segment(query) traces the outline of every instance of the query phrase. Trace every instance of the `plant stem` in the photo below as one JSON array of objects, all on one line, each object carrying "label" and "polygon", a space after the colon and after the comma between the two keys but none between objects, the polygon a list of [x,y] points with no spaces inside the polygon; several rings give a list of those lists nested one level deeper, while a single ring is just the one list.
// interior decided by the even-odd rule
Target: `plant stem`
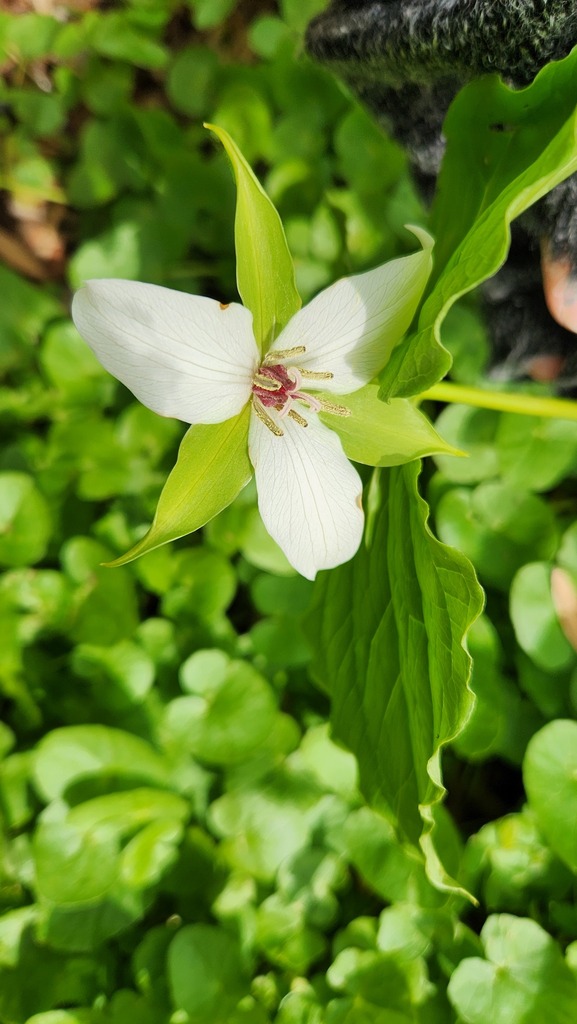
[{"label": "plant stem", "polygon": [[428,399],[452,403],[461,403],[488,409],[520,414],[577,421],[577,401],[511,392],[488,391],[478,388],[442,381],[418,396],[420,401]]}]

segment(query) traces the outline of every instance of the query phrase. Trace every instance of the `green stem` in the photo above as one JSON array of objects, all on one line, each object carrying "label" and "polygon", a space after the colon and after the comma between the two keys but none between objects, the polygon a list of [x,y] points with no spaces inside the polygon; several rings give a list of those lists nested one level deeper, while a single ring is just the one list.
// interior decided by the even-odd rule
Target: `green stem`
[{"label": "green stem", "polygon": [[490,391],[443,381],[419,395],[419,401],[430,399],[445,402],[466,404],[483,408],[528,415],[569,420],[577,420],[577,402],[563,399],[510,392]]}]

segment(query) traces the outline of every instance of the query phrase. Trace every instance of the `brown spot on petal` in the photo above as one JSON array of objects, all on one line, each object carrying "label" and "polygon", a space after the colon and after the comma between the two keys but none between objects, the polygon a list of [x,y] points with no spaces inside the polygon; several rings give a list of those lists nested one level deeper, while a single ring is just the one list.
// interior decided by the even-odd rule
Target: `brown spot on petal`
[{"label": "brown spot on petal", "polygon": [[573,648],[577,651],[577,588],[571,576],[563,569],[556,567],[551,572],[551,594],[554,607],[564,634]]},{"label": "brown spot on petal", "polygon": [[230,307],[230,303],[224,303],[220,302],[219,305],[221,310],[225,310]]},{"label": "brown spot on petal", "polygon": [[555,320],[563,327],[570,331],[577,333],[577,276],[569,258],[553,259],[550,254],[547,244],[542,245],[542,270],[544,293],[548,309]]},{"label": "brown spot on petal", "polygon": [[358,508],[362,511],[363,506],[362,503],[362,492],[356,496],[355,502]]}]

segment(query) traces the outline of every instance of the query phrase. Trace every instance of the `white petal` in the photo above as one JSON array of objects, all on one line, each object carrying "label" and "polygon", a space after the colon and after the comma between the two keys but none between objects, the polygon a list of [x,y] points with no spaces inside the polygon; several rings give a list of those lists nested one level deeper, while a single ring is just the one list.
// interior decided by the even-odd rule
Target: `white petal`
[{"label": "white petal", "polygon": [[304,344],[307,353],[285,360],[286,364],[317,372],[332,372],[333,378],[318,385],[324,391],[341,394],[354,391],[372,380],[387,362],[391,352],[408,329],[422,294],[431,269],[431,239],[423,231],[420,238],[427,247],[420,252],[391,261],[371,271],[341,279],[323,291],[305,307],[296,313],[275,341],[274,350],[288,350]]},{"label": "white petal", "polygon": [[192,424],[207,424],[221,422],[239,413],[249,399],[252,378],[258,361],[258,352],[252,332],[252,314],[236,302],[224,307],[215,300],[179,292],[153,285],[121,280],[94,280],[87,283],[73,298],[72,315],[77,328],[104,367],[131,390],[142,403],[161,415],[177,418]]},{"label": "white petal", "polygon": [[338,436],[320,422],[315,414],[306,415],[309,425],[305,428],[289,418],[275,419],[284,432],[282,437],[275,436],[253,412],[249,434],[249,455],[255,468],[259,510],[266,528],[298,572],[310,579],[314,579],[318,570],[331,568],[349,560],[358,549],[362,537],[364,517],[361,505],[362,485],[359,475],[345,456]]}]

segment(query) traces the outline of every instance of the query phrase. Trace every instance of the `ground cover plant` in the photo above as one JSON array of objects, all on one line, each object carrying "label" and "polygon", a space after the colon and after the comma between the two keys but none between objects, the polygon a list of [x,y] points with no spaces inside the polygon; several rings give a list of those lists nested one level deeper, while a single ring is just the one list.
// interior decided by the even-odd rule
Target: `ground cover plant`
[{"label": "ground cover plant", "polygon": [[[576,804],[577,429],[573,404],[556,403],[539,384],[506,393],[485,379],[486,347],[473,291],[505,258],[508,222],[577,167],[575,57],[546,68],[529,89],[517,94],[490,77],[464,89],[449,114],[442,188],[430,213],[412,188],[403,154],[329,76],[302,56],[302,32],[322,3],[147,0],[124,4],[9,5],[0,16],[3,61],[1,186],[0,449],[0,815],[0,1021],[4,1024],[187,1024],[457,1024],[569,1022],[577,1015]],[[434,268],[412,329],[342,427],[342,441],[365,481],[366,533],[356,557],[312,581],[297,574],[261,524],[252,483],[198,532],[157,548],[147,534],[187,428],[144,408],[101,367],[70,321],[70,295],[88,278],[125,277],[238,303],[275,322],[330,284],[420,249],[406,223],[436,238]],[[295,292],[260,272],[268,247],[295,276]],[[190,511],[204,474],[188,462],[177,483]],[[170,524],[161,541],[200,525],[192,519]],[[127,563],[122,556],[136,545],[145,554]]]}]

